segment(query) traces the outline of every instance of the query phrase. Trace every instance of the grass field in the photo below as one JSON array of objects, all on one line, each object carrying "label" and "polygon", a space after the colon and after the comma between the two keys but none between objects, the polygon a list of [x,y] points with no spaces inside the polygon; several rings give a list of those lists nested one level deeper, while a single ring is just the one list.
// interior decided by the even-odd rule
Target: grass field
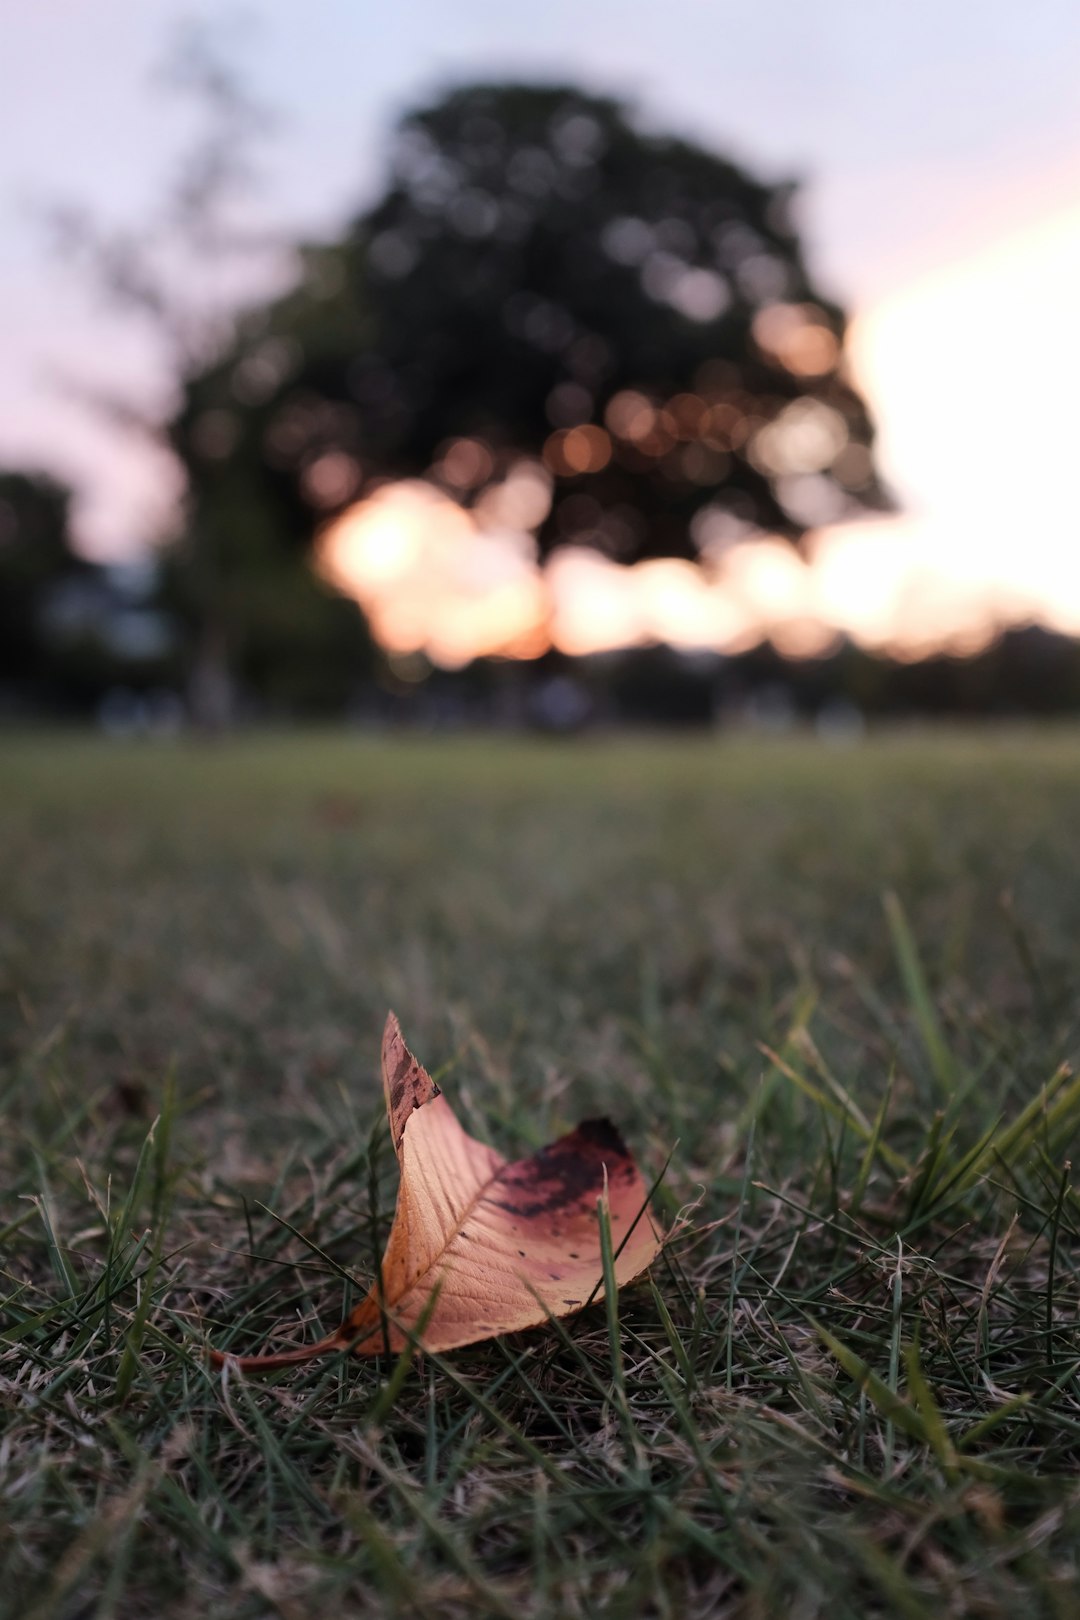
[{"label": "grass field", "polygon": [[[0,756],[2,1133],[0,1140],[0,1611],[19,1620],[340,1615],[569,1617],[1076,1616],[1080,1583],[1080,1209],[1067,1164],[1080,1138],[1080,987],[1080,734],[893,735],[838,752],[807,741],[647,740],[583,744],[299,737],[157,748],[9,737]],[[551,1328],[404,1366],[338,1359],[256,1380],[211,1373],[201,1352],[207,1339],[242,1351],[328,1332],[371,1279],[395,1202],[377,1072],[378,1038],[389,1005],[473,1132],[521,1154],[597,1111],[622,1127],[650,1180],[675,1148],[655,1206],[674,1236],[648,1280],[622,1293],[616,1325],[601,1306]]]}]

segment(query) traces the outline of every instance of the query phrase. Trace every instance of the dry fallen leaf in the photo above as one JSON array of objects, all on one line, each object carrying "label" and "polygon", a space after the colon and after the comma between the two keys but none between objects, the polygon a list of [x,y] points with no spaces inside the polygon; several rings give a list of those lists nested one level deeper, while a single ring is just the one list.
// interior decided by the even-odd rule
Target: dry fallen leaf
[{"label": "dry fallen leaf", "polygon": [[655,1257],[662,1241],[649,1215],[644,1181],[618,1133],[607,1120],[590,1121],[527,1159],[511,1162],[465,1133],[442,1093],[405,1045],[396,1017],[390,1013],[383,1035],[382,1070],[390,1129],[401,1172],[397,1205],[381,1268],[381,1281],[330,1337],[299,1348],[265,1356],[235,1357],[211,1350],[215,1365],[227,1361],[246,1370],[267,1370],[308,1361],[327,1352],[351,1350],[360,1356],[404,1349],[413,1335],[426,1350],[445,1351],[570,1314],[604,1292],[597,1202],[607,1189],[616,1282],[621,1286],[639,1275]]}]

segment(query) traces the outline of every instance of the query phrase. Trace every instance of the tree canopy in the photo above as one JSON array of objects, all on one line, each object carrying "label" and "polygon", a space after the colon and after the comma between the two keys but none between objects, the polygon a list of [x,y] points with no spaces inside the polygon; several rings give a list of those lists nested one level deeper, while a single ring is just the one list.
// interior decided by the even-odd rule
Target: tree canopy
[{"label": "tree canopy", "polygon": [[888,503],[872,459],[873,428],[864,403],[844,374],[844,312],[811,282],[793,219],[794,185],[766,185],[733,163],[685,140],[643,131],[621,104],[566,86],[475,85],[404,116],[392,140],[385,193],[333,243],[304,251],[298,282],[285,297],[246,314],[215,362],[189,376],[170,435],[190,474],[193,534],[215,535],[216,569],[228,571],[227,552],[304,551],[318,523],[389,477],[428,476],[465,505],[476,503],[524,457],[543,461],[552,486],[550,509],[535,522],[542,555],[565,543],[587,543],[626,563],[657,554],[697,557],[714,543],[757,530],[799,538],[810,527]]}]

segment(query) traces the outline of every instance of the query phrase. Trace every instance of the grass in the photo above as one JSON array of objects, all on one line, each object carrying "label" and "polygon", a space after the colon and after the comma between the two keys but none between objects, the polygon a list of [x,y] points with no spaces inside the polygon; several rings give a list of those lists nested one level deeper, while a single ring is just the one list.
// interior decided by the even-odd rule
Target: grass
[{"label": "grass", "polygon": [[[884,737],[841,752],[806,741],[631,741],[577,746],[505,741],[250,739],[225,749],[109,747],[82,739],[7,739],[2,770],[0,1261],[0,1612],[26,1620],[121,1617],[562,1616],[1074,1616],[1080,1573],[1080,1210],[1068,1167],[1080,1130],[1078,1017],[1080,736],[1021,732]],[[552,1329],[411,1363],[334,1361],[256,1381],[211,1374],[200,1352],[206,1339],[241,1350],[329,1331],[371,1279],[395,1200],[375,1063],[388,1004],[474,1133],[523,1153],[594,1111],[613,1116],[651,1177],[676,1145],[656,1206],[675,1234],[650,1279]]]}]

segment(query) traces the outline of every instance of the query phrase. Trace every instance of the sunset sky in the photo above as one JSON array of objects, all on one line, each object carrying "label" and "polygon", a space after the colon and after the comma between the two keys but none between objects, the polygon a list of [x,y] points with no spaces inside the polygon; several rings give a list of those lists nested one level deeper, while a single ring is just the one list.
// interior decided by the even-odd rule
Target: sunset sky
[{"label": "sunset sky", "polygon": [[[1080,634],[1080,522],[1076,497],[1080,316],[1080,12],[1070,3],[867,6],[848,0],[738,7],[707,0],[611,0],[523,9],[465,0],[451,8],[429,0],[388,10],[349,0],[263,0],[242,40],[252,86],[283,115],[265,154],[265,214],[298,233],[332,229],[377,186],[386,131],[401,108],[453,82],[479,76],[563,77],[630,97],[650,120],[729,151],[767,178],[806,177],[801,219],[815,274],[853,311],[852,367],[880,422],[880,461],[903,507],[900,517],[819,534],[806,565],[774,542],[726,553],[708,578],[668,563],[627,574],[597,560],[566,558],[540,583],[522,537],[439,511],[421,490],[349,522],[364,603],[392,642],[419,644],[451,664],[494,640],[524,655],[547,637],[573,651],[600,640],[664,637],[688,645],[734,646],[763,626],[794,651],[812,651],[838,629],[901,651],[977,646],[995,623],[1033,617]],[[76,484],[81,542],[100,557],[136,554],[174,513],[179,485],[167,461],[77,403],[70,384],[111,389],[152,410],[167,406],[170,380],[152,333],[105,313],[69,268],[50,259],[34,209],[44,201],[77,200],[114,225],[144,220],[191,132],[190,116],[152,81],[182,19],[209,8],[134,0],[41,0],[7,17],[0,63],[0,462],[46,466]]]}]

